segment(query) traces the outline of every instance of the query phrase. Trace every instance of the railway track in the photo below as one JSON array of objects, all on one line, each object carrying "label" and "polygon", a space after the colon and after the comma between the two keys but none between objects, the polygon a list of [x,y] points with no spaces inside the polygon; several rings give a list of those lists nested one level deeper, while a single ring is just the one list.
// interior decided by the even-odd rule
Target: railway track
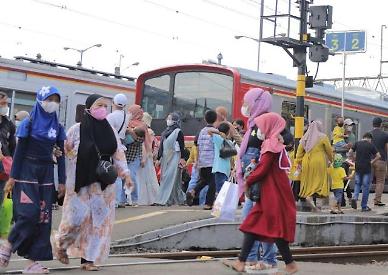
[{"label": "railway track", "polygon": [[[378,261],[388,261],[388,244],[377,244],[375,245],[336,246],[320,247],[298,248],[292,248],[293,255],[296,261],[321,262],[344,263],[368,263],[373,260]],[[206,261],[217,261],[228,258],[235,258],[241,250],[225,250],[221,251],[193,251],[141,253],[115,254],[110,256],[110,258],[115,258],[115,263],[102,264],[101,267],[108,268],[112,267],[125,266],[152,265],[201,262]],[[79,265],[68,265],[70,266],[51,267],[50,271],[59,271],[79,269]],[[21,274],[21,270],[8,270],[4,274]],[[14,260],[16,261],[24,261],[24,259]],[[137,258],[136,260],[132,258]]]},{"label": "railway track", "polygon": [[[374,245],[362,245],[340,246],[311,247],[299,248],[291,248],[295,260],[300,261],[336,262],[358,262],[361,260],[365,261],[374,260],[388,260],[388,244],[378,244]],[[112,255],[114,257],[128,257],[162,259],[182,260],[191,259],[195,259],[204,256],[214,258],[222,258],[237,257],[240,251],[241,250],[224,250],[220,251],[185,251],[175,252],[141,253],[120,254]]]}]

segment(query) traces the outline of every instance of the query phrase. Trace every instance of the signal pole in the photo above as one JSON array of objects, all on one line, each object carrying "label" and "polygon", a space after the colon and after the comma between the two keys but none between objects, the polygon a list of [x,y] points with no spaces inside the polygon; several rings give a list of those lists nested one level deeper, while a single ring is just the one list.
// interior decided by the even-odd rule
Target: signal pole
[{"label": "signal pole", "polygon": [[299,4],[300,14],[300,31],[299,38],[301,46],[294,48],[294,53],[295,57],[298,61],[298,70],[296,90],[296,102],[295,125],[295,155],[298,147],[299,142],[303,135],[304,123],[304,102],[306,83],[306,56],[307,52],[305,44],[308,42],[307,27],[307,22],[308,4],[307,0],[300,0]]}]

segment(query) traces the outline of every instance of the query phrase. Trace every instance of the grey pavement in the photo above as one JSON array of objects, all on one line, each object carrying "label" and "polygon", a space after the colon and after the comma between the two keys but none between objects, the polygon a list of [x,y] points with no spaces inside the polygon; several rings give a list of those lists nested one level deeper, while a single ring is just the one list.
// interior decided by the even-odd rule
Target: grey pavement
[{"label": "grey pavement", "polygon": [[[180,274],[199,275],[203,275],[207,274],[212,275],[223,274],[227,275],[238,274],[238,273],[225,266],[219,261],[190,262],[178,263],[170,263],[158,264],[154,262],[165,260],[134,259],[126,266],[118,266],[104,267],[98,272],[95,274],[104,275],[126,274],[145,275],[176,275]],[[357,265],[352,264],[344,265],[339,264],[319,263],[297,262],[300,270],[296,275],[325,275],[330,274],[353,275],[388,275],[388,265],[377,264]],[[86,274],[85,271],[78,269],[52,271],[51,274],[65,274],[80,275]],[[124,261],[113,261],[117,264],[130,262],[127,260],[121,259]],[[146,263],[147,260],[154,263],[143,264],[138,264],[139,262]],[[284,267],[281,263],[280,270]]]}]

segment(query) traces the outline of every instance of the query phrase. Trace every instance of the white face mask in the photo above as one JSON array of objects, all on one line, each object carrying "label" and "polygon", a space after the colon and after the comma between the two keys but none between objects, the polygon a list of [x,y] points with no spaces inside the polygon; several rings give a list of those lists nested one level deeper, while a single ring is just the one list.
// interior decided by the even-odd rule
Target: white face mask
[{"label": "white face mask", "polygon": [[169,119],[167,119],[166,122],[168,127],[173,125],[174,124],[173,120]]},{"label": "white face mask", "polygon": [[244,105],[241,107],[241,113],[244,117],[248,117],[250,116],[250,112],[248,108],[248,106]]},{"label": "white face mask", "polygon": [[3,106],[5,107],[0,107],[0,114],[1,116],[5,116],[8,115],[9,111],[9,107],[7,106]]},{"label": "white face mask", "polygon": [[346,130],[350,132],[352,131],[353,127],[352,125],[348,125],[347,127],[346,125]]},{"label": "white face mask", "polygon": [[15,126],[18,127],[20,126],[21,122],[20,120],[16,120],[15,122]]},{"label": "white face mask", "polygon": [[259,128],[257,130],[257,138],[260,140],[264,141],[265,139],[265,137],[264,132],[263,134]]},{"label": "white face mask", "polygon": [[59,110],[59,103],[51,101],[52,102],[48,101],[44,101],[40,103],[42,104],[41,105],[44,110],[48,113],[53,113]]}]

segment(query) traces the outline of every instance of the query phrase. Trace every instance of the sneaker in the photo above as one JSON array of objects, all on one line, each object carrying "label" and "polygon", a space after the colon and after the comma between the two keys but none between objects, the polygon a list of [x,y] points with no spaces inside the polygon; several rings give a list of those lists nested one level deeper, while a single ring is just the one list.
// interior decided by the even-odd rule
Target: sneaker
[{"label": "sneaker", "polygon": [[384,206],[387,204],[380,202],[375,202],[374,205],[377,206]]},{"label": "sneaker", "polygon": [[361,211],[363,212],[367,212],[371,211],[371,207],[370,209],[367,205],[367,207],[362,209]]},{"label": "sneaker", "polygon": [[357,201],[354,199],[352,199],[351,202],[351,206],[353,209],[357,209]]},{"label": "sneaker", "polygon": [[125,206],[125,203],[121,203],[123,204],[119,204],[118,203],[117,208],[125,208],[126,204]]},{"label": "sneaker", "polygon": [[194,197],[192,193],[191,192],[187,192],[186,195],[186,203],[188,206],[192,206],[193,204]]}]

